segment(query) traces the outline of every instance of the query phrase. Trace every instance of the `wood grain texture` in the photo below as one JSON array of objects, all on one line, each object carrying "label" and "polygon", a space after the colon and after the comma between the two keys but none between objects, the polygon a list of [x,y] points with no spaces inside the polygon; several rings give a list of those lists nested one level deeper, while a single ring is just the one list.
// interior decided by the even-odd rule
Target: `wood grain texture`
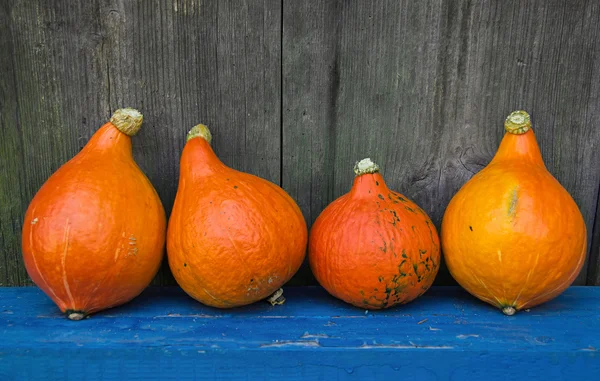
[{"label": "wood grain texture", "polygon": [[[302,210],[309,228],[319,214],[333,199],[334,194],[333,179],[335,172],[336,131],[338,124],[336,120],[335,107],[339,89],[339,64],[337,56],[337,41],[340,22],[339,3],[331,1],[284,1],[283,7],[282,99],[282,187],[295,199]],[[306,260],[290,284],[315,284],[316,282]]]},{"label": "wood grain texture", "polygon": [[[283,185],[298,199],[308,221],[313,222],[323,206],[349,190],[353,178],[352,167],[355,161],[369,156],[379,164],[390,188],[405,194],[424,208],[439,228],[445,207],[456,191],[491,159],[502,137],[504,118],[514,109],[525,109],[531,113],[538,138],[548,168],[574,197],[582,211],[591,237],[600,174],[598,90],[600,5],[594,1],[481,1],[366,2],[346,1],[331,2],[325,10],[320,1],[284,1],[283,86]],[[438,277],[437,284],[453,282],[444,268]],[[585,284],[585,266],[576,284]]]},{"label": "wood grain texture", "polygon": [[20,131],[21,127],[19,117],[17,98],[16,74],[14,58],[14,47],[9,22],[10,3],[3,3],[0,7],[0,50],[5,53],[0,55],[0,198],[0,257],[0,286],[18,285],[23,284],[21,276],[23,272],[20,266],[21,247],[20,240],[23,212],[27,202],[24,198],[25,178],[19,175],[24,171],[25,162],[21,151],[23,143]]},{"label": "wood grain texture", "polygon": [[600,286],[600,194],[599,192],[597,207],[593,232],[591,249],[589,254],[590,262],[588,270],[588,276],[586,284],[592,286]]},{"label": "wood grain texture", "polygon": [[[280,1],[117,1],[68,2],[39,0],[9,3],[1,16],[9,21],[1,25],[12,33],[2,33],[1,41],[8,51],[14,45],[14,53],[2,57],[3,72],[10,76],[2,81],[3,133],[8,137],[1,142],[12,165],[1,169],[2,198],[15,198],[11,204],[2,203],[2,235],[8,237],[2,247],[7,270],[0,268],[0,283],[12,285],[25,284],[27,278],[20,255],[20,226],[26,206],[42,183],[62,164],[79,151],[92,134],[118,108],[127,106],[140,109],[144,116],[144,125],[133,141],[134,158],[156,188],[169,214],[177,189],[179,158],[187,131],[201,121],[212,129],[215,153],[229,166],[258,175],[276,183],[280,182],[281,5]],[[155,284],[174,284],[165,262]]]},{"label": "wood grain texture", "polygon": [[150,288],[132,302],[77,322],[67,320],[40,290],[33,288],[0,288],[0,326],[7,327],[0,342],[0,373],[4,379],[91,380],[203,379],[302,380],[355,380],[404,378],[422,380],[506,380],[507,372],[517,379],[544,380],[593,380],[600,370],[597,351],[600,346],[600,328],[597,323],[600,312],[600,288],[572,287],[552,302],[508,318],[496,309],[477,300],[458,287],[434,287],[414,303],[380,311],[367,311],[353,307],[331,297],[321,287],[291,287],[286,290],[287,303],[275,307],[263,302],[236,309],[220,310],[204,306],[185,295],[179,288]]}]

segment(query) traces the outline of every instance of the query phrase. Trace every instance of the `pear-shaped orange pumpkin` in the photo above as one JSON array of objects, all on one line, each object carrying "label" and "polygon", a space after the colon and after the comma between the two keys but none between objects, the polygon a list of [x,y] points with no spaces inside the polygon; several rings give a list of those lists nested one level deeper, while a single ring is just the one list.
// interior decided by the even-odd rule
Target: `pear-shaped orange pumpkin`
[{"label": "pear-shaped orange pumpkin", "polygon": [[442,241],[443,251],[449,270],[458,283],[475,296],[501,309],[505,314],[512,315],[518,310],[535,306],[554,298],[567,288],[577,276],[585,260],[586,246],[586,227],[579,209],[569,194],[546,169],[527,112],[517,111],[509,115],[505,123],[506,133],[495,156],[489,164],[464,185],[451,201],[445,213],[442,226]]},{"label": "pear-shaped orange pumpkin", "polygon": [[406,197],[387,188],[377,166],[369,158],[356,163],[354,184],[350,192],[342,196],[329,205],[318,217],[311,230],[309,246],[309,257],[312,270],[319,283],[332,295],[361,308],[379,309],[409,302],[421,295],[431,286],[437,273],[440,260],[440,249],[439,240],[435,227],[425,212]]},{"label": "pear-shaped orange pumpkin", "polygon": [[149,284],[160,266],[164,248],[166,221],[163,208],[155,189],[133,160],[131,149],[131,138],[141,126],[143,116],[134,109],[120,109],[115,112],[110,122],[101,127],[79,153],[55,172],[40,189],[31,202],[26,213],[22,235],[22,246],[26,268],[31,278],[58,306],[71,320],[79,320],[92,313],[122,304],[134,298]]},{"label": "pear-shaped orange pumpkin", "polygon": [[169,224],[167,238],[167,249],[170,268],[177,282],[190,296],[203,303],[215,307],[228,308],[249,304],[265,298],[272,294],[293,276],[300,266],[305,256],[307,240],[307,229],[302,213],[292,198],[282,189],[273,183],[250,174],[237,171],[225,166],[217,157],[210,146],[211,134],[206,126],[198,125],[190,131],[181,157],[179,186]]}]

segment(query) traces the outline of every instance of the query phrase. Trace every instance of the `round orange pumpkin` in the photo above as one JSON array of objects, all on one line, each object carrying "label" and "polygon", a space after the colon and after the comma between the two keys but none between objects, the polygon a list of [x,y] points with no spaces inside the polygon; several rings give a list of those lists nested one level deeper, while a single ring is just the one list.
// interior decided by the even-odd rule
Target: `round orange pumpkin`
[{"label": "round orange pumpkin", "polygon": [[471,294],[501,309],[505,314],[512,315],[518,310],[539,305],[557,296],[573,282],[584,264],[586,249],[586,227],[580,211],[571,196],[546,169],[527,112],[517,111],[509,115],[505,123],[506,132],[498,150],[491,162],[463,186],[450,202],[443,218],[442,231],[442,246],[447,265],[454,279]]},{"label": "round orange pumpkin", "polygon": [[143,116],[134,109],[120,109],[115,112],[110,121],[101,127],[77,155],[57,170],[45,183],[32,200],[26,213],[22,234],[22,247],[26,268],[31,278],[58,306],[71,320],[79,320],[92,313],[122,304],[134,298],[149,284],[160,266],[164,248],[166,221],[163,208],[155,189],[133,160],[131,149],[131,138],[141,126]]},{"label": "round orange pumpkin", "polygon": [[370,309],[379,309],[409,302],[421,295],[431,286],[438,271],[440,260],[440,250],[439,239],[434,225],[424,211],[406,197],[387,188],[377,166],[368,158],[356,163],[355,170],[356,175],[351,191],[331,203],[318,217],[311,230],[309,245],[310,266],[318,282],[332,295],[358,307]]},{"label": "round orange pumpkin", "polygon": [[217,157],[210,146],[211,134],[206,126],[198,125],[190,131],[181,157],[179,185],[172,213],[169,222],[167,238],[167,251],[170,268],[176,280],[186,293],[204,304],[216,307],[227,308],[245,305],[264,299],[276,291],[293,276],[300,266],[305,256],[307,240],[307,229],[302,213],[292,198],[280,187],[268,181],[247,173],[236,171],[224,165]]}]

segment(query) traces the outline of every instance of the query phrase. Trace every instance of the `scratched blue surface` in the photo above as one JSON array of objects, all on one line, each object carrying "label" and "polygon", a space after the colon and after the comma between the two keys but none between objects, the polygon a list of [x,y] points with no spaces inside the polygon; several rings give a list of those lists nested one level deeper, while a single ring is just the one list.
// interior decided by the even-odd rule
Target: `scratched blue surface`
[{"label": "scratched blue surface", "polygon": [[456,287],[434,288],[414,303],[383,311],[367,311],[349,306],[331,297],[318,287],[286,288],[287,303],[274,307],[264,302],[233,310],[218,310],[200,305],[176,288],[151,288],[127,305],[100,313],[86,320],[75,322],[65,319],[51,302],[37,288],[0,288],[0,380],[35,379],[59,380],[144,379],[182,380],[187,379],[320,379],[324,380],[400,378],[424,380],[585,379],[600,379],[600,288],[572,287],[555,300],[537,308],[508,317]]}]

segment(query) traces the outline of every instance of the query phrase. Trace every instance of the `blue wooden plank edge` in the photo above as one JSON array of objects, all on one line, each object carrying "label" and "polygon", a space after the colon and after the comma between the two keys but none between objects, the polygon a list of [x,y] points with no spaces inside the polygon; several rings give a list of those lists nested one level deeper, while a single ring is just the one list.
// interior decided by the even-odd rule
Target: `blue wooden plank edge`
[{"label": "blue wooden plank edge", "polygon": [[381,379],[391,377],[423,380],[586,379],[599,379],[600,371],[600,288],[572,287],[556,299],[542,306],[508,317],[456,287],[434,287],[414,303],[382,311],[368,311],[352,307],[331,297],[319,287],[285,288],[286,304],[273,307],[264,302],[233,310],[219,310],[201,305],[176,288],[151,288],[127,305],[99,313],[88,319],[76,322],[64,318],[48,298],[37,288],[0,288],[0,330],[0,380],[27,379],[65,380],[126,379],[283,379]]}]

